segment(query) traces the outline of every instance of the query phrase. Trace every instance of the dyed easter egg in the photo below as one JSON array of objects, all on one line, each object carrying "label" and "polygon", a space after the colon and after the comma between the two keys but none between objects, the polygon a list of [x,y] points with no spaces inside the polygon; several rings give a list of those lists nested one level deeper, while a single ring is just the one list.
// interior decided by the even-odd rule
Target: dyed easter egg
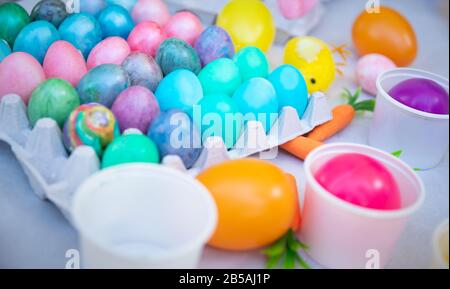
[{"label": "dyed easter egg", "polygon": [[203,31],[203,26],[198,16],[193,13],[189,11],[182,11],[175,14],[171,17],[167,23],[164,28],[168,38],[177,38],[185,41],[192,46],[193,46],[200,35]]},{"label": "dyed easter egg", "polygon": [[64,143],[67,149],[72,153],[78,146],[89,146],[93,148],[100,158],[107,146],[116,138],[120,135],[118,124],[112,112],[107,108],[101,105],[94,103],[82,105],[73,111],[72,111],[64,126]]},{"label": "dyed easter egg", "polygon": [[161,109],[164,111],[171,109],[177,109],[182,110],[188,113],[192,112],[192,106],[203,98],[203,93],[201,84],[196,75],[188,70],[176,70],[164,78],[160,83],[155,94]]},{"label": "dyed easter egg", "polygon": [[117,98],[112,107],[112,111],[116,117],[119,123],[120,129],[122,132],[131,128],[139,129],[141,132],[146,133],[151,123],[160,112],[159,105],[153,93],[145,87],[139,86],[131,86],[120,94]]},{"label": "dyed easter egg", "polygon": [[240,112],[244,114],[245,121],[254,120],[261,122],[266,132],[269,132],[272,126],[278,118],[279,105],[276,92],[273,86],[268,80],[261,78],[253,78],[240,86],[233,96],[233,98],[239,108]]},{"label": "dyed easter egg", "polygon": [[78,93],[82,104],[93,103],[91,102],[98,103],[110,108],[119,94],[130,86],[129,76],[120,66],[112,64],[103,64],[92,69],[82,78],[77,88]]},{"label": "dyed easter egg", "polygon": [[87,72],[87,67],[83,55],[72,45],[68,42],[61,40],[52,44],[48,50],[43,63],[43,67],[47,78],[60,78],[69,82],[72,86],[76,87],[81,79]]},{"label": "dyed easter egg", "polygon": [[35,5],[31,13],[31,20],[33,21],[44,20],[49,22],[53,24],[57,29],[59,26],[68,15],[67,9],[66,8],[66,4],[59,0],[42,0]]},{"label": "dyed easter egg", "polygon": [[243,81],[246,81],[256,77],[266,78],[269,74],[269,64],[267,58],[263,52],[259,48],[255,47],[246,47],[238,52],[234,57],[234,61],[239,68]]},{"label": "dyed easter egg", "polygon": [[281,66],[271,73],[268,79],[272,84],[275,89],[277,96],[280,108],[290,106],[296,109],[299,117],[302,118],[306,110],[309,100],[308,92],[306,82],[304,78],[300,72],[294,67],[290,65]]},{"label": "dyed easter egg", "polygon": [[320,91],[326,91],[332,84],[336,75],[336,66],[334,61],[333,52],[327,44],[318,38],[306,36],[307,37],[297,37],[290,40],[285,47],[284,56],[284,63],[292,65],[300,71],[304,77],[307,83],[309,93],[312,93]]},{"label": "dyed easter egg", "polygon": [[66,18],[60,26],[59,31],[62,39],[69,42],[79,50],[82,52],[82,53],[86,60],[90,52],[102,39],[102,31],[100,25],[96,19],[92,16],[84,13],[74,14]]},{"label": "dyed easter egg", "polygon": [[11,47],[13,46],[16,38],[20,31],[30,22],[30,18],[26,10],[21,6],[15,3],[4,3],[0,5],[0,39],[6,40]]},{"label": "dyed easter egg", "polygon": [[123,39],[119,37],[109,37],[99,43],[94,47],[89,55],[87,62],[87,67],[89,70],[93,68],[102,64],[112,64],[121,65],[124,60],[128,57],[131,51],[127,42]]},{"label": "dyed easter egg", "polygon": [[115,36],[127,39],[130,33],[134,27],[134,22],[130,14],[124,7],[116,5],[111,5],[106,8],[102,11],[98,17],[98,21],[100,24],[103,34],[103,38]]},{"label": "dyed easter egg", "polygon": [[105,0],[107,4],[108,5],[110,6],[115,5],[120,6],[124,8],[128,11],[131,12],[138,1],[139,0]]},{"label": "dyed easter egg", "polygon": [[162,72],[159,66],[153,58],[143,53],[133,53],[126,58],[122,64],[123,69],[127,72],[130,78],[131,84],[135,86],[137,85],[146,87],[153,92],[155,92],[159,84],[163,78]]},{"label": "dyed easter egg", "polygon": [[215,94],[225,94],[231,96],[241,84],[242,80],[239,69],[235,63],[230,59],[224,58],[220,58],[210,63],[205,67],[203,68],[198,77],[202,85],[204,95]]},{"label": "dyed easter egg", "polygon": [[200,35],[195,44],[195,48],[201,60],[202,65],[205,66],[211,62],[217,59],[222,58],[233,58],[235,52],[234,45],[228,33],[223,29],[217,26],[210,26]]},{"label": "dyed easter egg", "polygon": [[95,17],[97,17],[102,10],[106,7],[106,3],[105,0],[79,0],[80,6],[80,12],[83,13],[89,14]]},{"label": "dyed easter egg", "polygon": [[11,49],[6,41],[2,39],[0,39],[0,62],[3,61],[4,58],[11,54]]},{"label": "dyed easter egg", "polygon": [[368,54],[375,53],[384,55],[395,62],[399,66],[408,66],[413,62],[417,55],[418,48],[417,39],[413,28],[406,18],[397,11],[389,7],[381,6],[379,13],[371,13],[364,11],[358,16],[354,23],[352,32],[354,45],[358,53],[363,56]]},{"label": "dyed easter egg", "polygon": [[317,0],[277,0],[277,3],[280,10],[283,16],[287,19],[295,19],[300,18],[306,15],[307,14],[317,5],[319,1]]},{"label": "dyed easter egg", "polygon": [[145,135],[133,134],[124,135],[117,138],[108,146],[104,154],[102,162],[102,169],[122,164],[131,163],[159,163],[160,157],[158,150],[154,142]]},{"label": "dyed easter egg", "polygon": [[449,114],[449,92],[439,84],[434,81],[427,79],[415,78],[411,78],[400,83],[393,87],[389,92],[390,96],[403,104],[407,106],[421,111],[436,114],[445,115]]},{"label": "dyed easter egg", "polygon": [[142,52],[152,57],[156,56],[157,51],[161,44],[166,38],[165,32],[157,23],[151,22],[142,22],[135,27],[131,32],[128,38],[128,43],[130,47],[133,52]]},{"label": "dyed easter egg", "polygon": [[164,75],[167,75],[176,70],[182,69],[186,69],[191,71],[196,74],[200,73],[201,68],[201,64],[200,59],[196,51],[187,43],[181,40],[175,38],[171,38],[164,41],[159,48],[157,53],[156,60],[162,70]]},{"label": "dyed easter egg", "polygon": [[219,14],[217,18],[217,25],[225,29],[230,34],[237,51],[238,51],[247,46],[255,46],[266,52],[271,46],[275,39],[276,28],[273,17],[266,4],[258,0],[248,0],[244,1],[238,0],[233,0],[228,2],[228,3]]},{"label": "dyed easter egg", "polygon": [[60,36],[57,29],[50,23],[46,21],[37,21],[29,24],[19,33],[14,44],[14,52],[25,52],[31,55],[37,59],[41,63],[42,63],[49,47],[56,41],[60,40]]},{"label": "dyed easter egg", "polygon": [[372,95],[376,95],[377,93],[376,83],[378,76],[387,71],[396,67],[395,63],[391,60],[385,56],[378,54],[368,54],[360,59],[357,64],[356,73],[357,80],[359,84],[364,90]]},{"label": "dyed easter egg", "polygon": [[147,21],[151,21],[156,23],[162,27],[166,25],[170,18],[169,10],[166,4],[161,0],[139,0],[134,7],[131,14],[136,24]]},{"label": "dyed easter egg", "polygon": [[188,169],[192,167],[198,159],[202,151],[200,135],[197,129],[187,114],[178,110],[168,110],[168,111],[161,113],[154,121],[150,127],[148,135],[156,144],[158,148],[162,158],[168,155],[176,155],[180,157]]},{"label": "dyed easter egg", "polygon": [[215,95],[209,95],[205,97],[197,104],[201,112],[199,118],[195,113],[195,108],[194,111],[194,122],[201,131],[202,140],[204,141],[209,137],[218,136],[222,138],[227,148],[230,149],[234,146],[237,140],[240,136],[243,125],[243,117],[234,99],[227,95],[223,94],[219,94]]},{"label": "dyed easter egg", "polygon": [[34,89],[45,80],[45,74],[41,66],[34,57],[26,53],[17,52],[9,55],[0,63],[0,98],[11,93],[19,95],[25,103],[26,105]]},{"label": "dyed easter egg", "polygon": [[30,99],[28,106],[28,115],[32,126],[34,126],[39,119],[44,118],[51,118],[57,122],[60,127],[62,127],[72,111],[80,105],[80,99],[75,89],[66,81],[61,79],[53,78],[47,80],[38,86],[34,91]]},{"label": "dyed easter egg", "polygon": [[379,210],[396,210],[401,208],[401,198],[399,190],[394,178],[387,168],[380,162],[370,157],[359,154],[342,154],[326,162],[316,173],[315,177],[319,184],[330,193],[339,198],[349,203],[362,207]]}]

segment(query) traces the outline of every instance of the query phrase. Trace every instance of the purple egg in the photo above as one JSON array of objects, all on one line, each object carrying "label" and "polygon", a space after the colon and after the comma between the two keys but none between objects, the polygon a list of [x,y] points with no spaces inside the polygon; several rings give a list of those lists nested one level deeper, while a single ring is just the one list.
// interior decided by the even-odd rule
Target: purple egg
[{"label": "purple egg", "polygon": [[434,81],[427,79],[413,78],[404,81],[396,85],[389,91],[389,95],[401,103],[409,107],[425,112],[434,114],[447,115],[449,114],[449,95],[447,90]]},{"label": "purple egg", "polygon": [[127,72],[129,76],[131,81],[131,85],[136,86],[138,85],[146,87],[153,92],[155,92],[157,88],[163,77],[161,69],[154,59],[150,56],[143,53],[137,52],[138,53],[133,53],[126,58],[122,64],[122,68]]},{"label": "purple egg", "polygon": [[117,98],[112,107],[112,111],[118,121],[121,132],[131,128],[139,129],[141,132],[146,133],[154,119],[157,117],[160,112],[160,108],[154,94],[147,88],[140,86],[132,86],[121,93]]},{"label": "purple egg", "polygon": [[235,52],[235,48],[230,36],[225,30],[217,26],[211,26],[205,30],[196,41],[195,48],[201,60],[202,65],[205,66],[209,63],[217,59],[222,58],[233,58]]}]

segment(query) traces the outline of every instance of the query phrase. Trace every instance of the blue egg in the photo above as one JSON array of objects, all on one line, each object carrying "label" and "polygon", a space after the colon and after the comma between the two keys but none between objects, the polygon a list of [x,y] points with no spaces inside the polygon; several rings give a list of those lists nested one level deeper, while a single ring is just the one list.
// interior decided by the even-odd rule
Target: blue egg
[{"label": "blue egg", "polygon": [[306,82],[303,76],[298,69],[290,65],[283,65],[278,68],[271,73],[268,79],[274,87],[277,94],[279,104],[280,108],[290,106],[296,109],[298,114],[300,118],[304,116],[308,103],[308,92]]},{"label": "blue egg", "polygon": [[80,2],[80,12],[83,13],[89,14],[95,17],[97,17],[101,11],[102,10],[106,7],[106,3],[105,0],[79,0]]},{"label": "blue egg", "polygon": [[1,39],[0,40],[0,62],[9,55],[11,54],[11,50],[8,44],[5,40]]},{"label": "blue egg", "polygon": [[130,86],[130,79],[128,75],[120,66],[112,64],[104,64],[96,67],[89,71],[79,82],[77,89],[82,104],[93,103],[98,103],[110,108],[119,94]]},{"label": "blue egg", "polygon": [[190,168],[197,162],[202,150],[200,135],[197,129],[188,115],[180,110],[170,110],[160,114],[153,122],[149,129],[148,136],[155,142],[162,157],[169,155],[177,155],[182,159],[186,168]]},{"label": "blue egg", "polygon": [[82,52],[83,56],[87,59],[91,50],[102,40],[102,32],[101,27],[97,20],[92,16],[83,12],[78,14],[74,14],[65,19],[59,28],[59,31],[62,39],[69,42],[79,50]]},{"label": "blue egg", "polygon": [[194,73],[188,70],[176,70],[165,77],[160,83],[155,93],[155,95],[159,103],[161,110],[177,109],[182,110],[187,113],[191,113],[194,104],[198,103],[203,97],[203,90],[200,81]]},{"label": "blue egg", "polygon": [[233,98],[225,94],[219,94],[215,95],[209,95],[204,97],[198,104],[194,106],[193,117],[194,122],[201,131],[202,140],[204,141],[209,137],[218,136],[222,138],[227,148],[229,149],[233,148],[237,140],[240,136],[243,125],[243,116]]},{"label": "blue egg", "polygon": [[121,37],[126,40],[128,36],[134,27],[134,22],[130,14],[126,9],[121,6],[115,5],[111,5],[106,8],[102,11],[98,17],[98,20],[101,26],[104,38],[115,36]]},{"label": "blue egg", "polygon": [[48,49],[54,42],[60,40],[60,36],[55,26],[47,21],[40,20],[29,24],[23,28],[17,37],[14,44],[13,52],[25,52],[31,55],[35,58],[42,64]]},{"label": "blue egg", "polygon": [[275,89],[269,81],[263,78],[253,78],[240,86],[233,96],[233,98],[240,110],[240,112],[244,114],[244,121],[256,120],[261,122],[266,132],[269,132],[274,123],[278,117],[279,105]]},{"label": "blue egg", "polygon": [[136,4],[137,2],[137,0],[106,0],[106,3],[109,5],[118,5],[123,7],[129,11],[131,14],[131,12]]}]

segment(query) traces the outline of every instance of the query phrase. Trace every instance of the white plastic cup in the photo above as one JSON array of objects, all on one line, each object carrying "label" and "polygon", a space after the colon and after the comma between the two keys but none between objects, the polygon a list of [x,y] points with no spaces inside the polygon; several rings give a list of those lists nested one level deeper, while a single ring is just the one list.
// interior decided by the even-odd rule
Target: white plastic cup
[{"label": "white plastic cup", "polygon": [[[411,215],[421,207],[425,197],[424,186],[422,182],[410,167],[397,158],[380,150],[366,146],[353,144],[333,144],[323,146],[312,152],[305,161],[306,188],[300,235],[301,240],[309,246],[307,253],[320,264],[328,268],[344,269],[384,268],[389,260],[393,249]],[[345,153],[360,153],[371,157],[383,163],[392,174],[399,187],[402,200],[402,209],[398,210],[386,211],[364,208],[347,202],[336,197],[323,188],[314,177],[317,172],[328,160]]]},{"label": "white plastic cup", "polygon": [[369,134],[369,144],[390,153],[397,151],[402,151],[401,159],[414,168],[425,169],[430,169],[438,165],[444,157],[448,151],[449,145],[449,115],[440,115],[423,112],[407,106],[392,98],[388,93],[394,86],[405,80],[413,78],[421,78],[433,80],[449,91],[449,80],[439,76],[428,72],[409,68],[397,68],[381,74],[377,81],[377,87],[378,93],[376,101],[376,106]]},{"label": "white plastic cup", "polygon": [[432,269],[449,269],[449,220],[447,219],[437,228],[433,236],[433,254]]},{"label": "white plastic cup", "polygon": [[144,164],[133,164],[114,167],[96,174],[83,183],[75,194],[73,204],[73,218],[80,237],[81,261],[83,268],[175,268],[188,269],[197,267],[203,248],[214,232],[217,222],[217,209],[213,198],[204,186],[193,178],[175,170],[158,165]]}]

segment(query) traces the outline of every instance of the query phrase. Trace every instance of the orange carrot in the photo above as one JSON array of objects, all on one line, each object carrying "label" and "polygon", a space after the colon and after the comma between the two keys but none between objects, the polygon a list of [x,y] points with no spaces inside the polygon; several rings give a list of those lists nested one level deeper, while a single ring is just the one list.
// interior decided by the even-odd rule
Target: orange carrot
[{"label": "orange carrot", "polygon": [[300,208],[299,197],[296,179],[293,175],[289,174],[286,174],[295,194],[296,198],[296,203],[294,219],[292,225],[291,229],[295,232],[299,230],[301,222],[301,212]]},{"label": "orange carrot", "polygon": [[322,142],[338,133],[350,125],[354,118],[357,111],[373,111],[375,106],[375,100],[369,100],[358,102],[357,101],[361,93],[361,87],[353,95],[347,90],[342,94],[349,99],[349,103],[347,104],[340,105],[334,108],[332,114],[333,116],[331,120],[317,127],[311,132],[306,136],[309,138],[318,141]]},{"label": "orange carrot", "polygon": [[310,152],[322,145],[322,143],[318,141],[308,138],[301,136],[289,142],[282,145],[281,146],[282,149],[288,152],[302,160],[304,160]]}]

